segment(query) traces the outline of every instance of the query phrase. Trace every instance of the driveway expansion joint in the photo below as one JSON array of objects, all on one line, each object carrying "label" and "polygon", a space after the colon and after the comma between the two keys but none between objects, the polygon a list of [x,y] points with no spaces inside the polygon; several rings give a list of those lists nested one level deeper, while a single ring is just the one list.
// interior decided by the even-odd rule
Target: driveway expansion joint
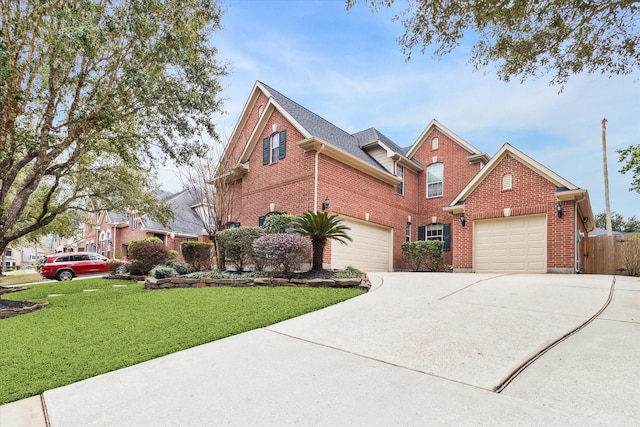
[{"label": "driveway expansion joint", "polygon": [[576,328],[554,341],[531,357],[515,370],[500,384],[493,390],[496,393],[500,393],[518,376],[528,367],[553,348],[570,337],[576,334],[581,330],[594,321],[602,314],[609,305],[613,297],[614,291],[615,290],[616,276],[613,277],[608,297],[603,306],[590,318]]}]

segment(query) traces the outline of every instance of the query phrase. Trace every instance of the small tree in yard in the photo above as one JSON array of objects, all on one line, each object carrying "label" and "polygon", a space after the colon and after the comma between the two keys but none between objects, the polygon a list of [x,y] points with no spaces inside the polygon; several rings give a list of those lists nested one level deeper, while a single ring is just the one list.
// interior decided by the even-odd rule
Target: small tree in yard
[{"label": "small tree in yard", "polygon": [[425,241],[404,242],[401,248],[404,261],[415,271],[419,271],[421,266],[425,266],[428,270],[437,271],[441,269],[443,263],[442,250],[444,242],[437,240],[431,240]]},{"label": "small tree in yard", "polygon": [[310,241],[306,238],[298,234],[277,233],[264,235],[253,242],[254,258],[256,262],[282,272],[284,276],[289,277],[292,271],[299,268],[301,264],[309,259],[312,247]]},{"label": "small tree in yard", "polygon": [[342,224],[342,220],[336,214],[329,216],[324,212],[321,213],[308,211],[294,220],[291,225],[293,231],[307,237],[311,238],[313,254],[312,270],[322,270],[324,250],[328,239],[336,240],[344,244],[348,241],[353,241],[346,233],[350,228]]},{"label": "small tree in yard", "polygon": [[188,241],[181,242],[181,248],[183,256],[186,262],[189,263],[194,271],[202,271],[209,265],[213,244],[211,243]]}]

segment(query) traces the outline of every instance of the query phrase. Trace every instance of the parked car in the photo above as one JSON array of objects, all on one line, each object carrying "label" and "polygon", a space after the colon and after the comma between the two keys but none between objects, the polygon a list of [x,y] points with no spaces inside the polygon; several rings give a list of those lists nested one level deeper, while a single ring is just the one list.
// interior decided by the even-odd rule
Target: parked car
[{"label": "parked car", "polygon": [[[112,266],[109,259],[97,253],[82,252],[76,253],[63,253],[48,255],[40,266],[40,274],[44,277],[50,279],[55,279],[60,281],[69,280],[80,275],[104,273],[112,271]],[[127,268],[123,265],[119,265],[117,273],[124,273]]]}]

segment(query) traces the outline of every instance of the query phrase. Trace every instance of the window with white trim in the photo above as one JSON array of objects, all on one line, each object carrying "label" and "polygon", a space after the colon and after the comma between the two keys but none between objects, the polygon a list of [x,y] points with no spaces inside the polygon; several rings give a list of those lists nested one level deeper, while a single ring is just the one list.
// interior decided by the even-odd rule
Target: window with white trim
[{"label": "window with white trim", "polygon": [[133,211],[131,214],[130,219],[130,227],[132,230],[136,230],[138,225],[138,217],[139,219],[138,213],[137,211]]},{"label": "window with white trim", "polygon": [[406,242],[410,242],[411,240],[412,224],[409,222],[406,223],[405,240]]},{"label": "window with white trim", "polygon": [[270,136],[263,139],[263,164],[265,165],[274,163],[281,159],[285,158],[286,152],[286,130],[282,130],[284,131],[274,133]]},{"label": "window with white trim", "polygon": [[397,185],[396,189],[398,194],[403,195],[404,195],[404,183],[405,171],[404,167],[403,167],[399,165],[396,166],[397,172],[397,174],[396,172],[397,177],[401,179],[401,182],[397,184]]},{"label": "window with white trim", "polygon": [[443,163],[435,163],[427,167],[427,198],[443,196]]},{"label": "window with white trim", "polygon": [[435,150],[437,150],[439,147],[439,141],[438,137],[434,137],[431,142],[432,148],[431,146],[432,151]]}]

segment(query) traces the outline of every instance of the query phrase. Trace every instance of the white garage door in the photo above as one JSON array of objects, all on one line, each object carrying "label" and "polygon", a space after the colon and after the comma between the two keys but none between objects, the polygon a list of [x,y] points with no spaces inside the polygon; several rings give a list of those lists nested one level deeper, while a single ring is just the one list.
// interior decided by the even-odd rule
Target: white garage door
[{"label": "white garage door", "polygon": [[331,268],[338,269],[344,268],[348,266],[352,266],[366,272],[381,271],[390,271],[392,267],[391,262],[393,229],[343,216],[343,224],[351,228],[347,233],[353,240],[346,245],[336,241],[331,241]]},{"label": "white garage door", "polygon": [[474,271],[479,273],[490,272],[500,273],[509,272],[547,273],[547,236],[546,215],[527,215],[489,220],[480,220],[474,221]]}]

